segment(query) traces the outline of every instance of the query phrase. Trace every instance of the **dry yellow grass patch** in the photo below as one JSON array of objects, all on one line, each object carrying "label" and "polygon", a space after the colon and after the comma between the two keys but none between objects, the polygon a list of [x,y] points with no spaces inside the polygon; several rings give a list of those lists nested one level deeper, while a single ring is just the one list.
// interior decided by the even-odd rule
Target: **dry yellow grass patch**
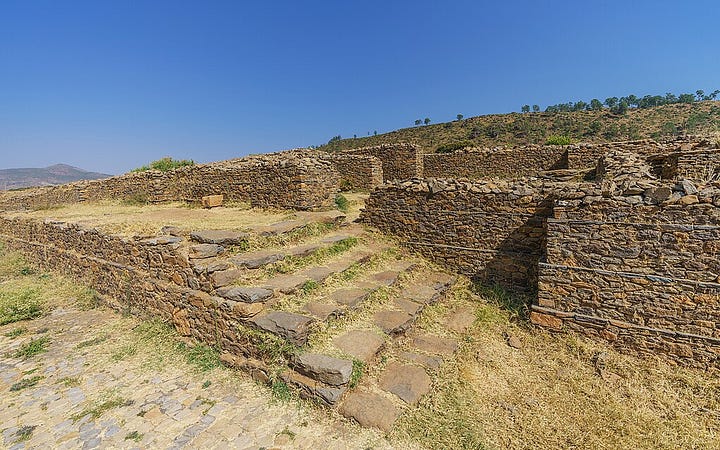
[{"label": "dry yellow grass patch", "polygon": [[251,227],[262,226],[294,218],[293,212],[252,209],[243,206],[223,207],[210,209],[190,208],[182,203],[147,205],[124,205],[120,202],[105,201],[94,203],[82,203],[67,205],[54,209],[33,211],[28,213],[10,213],[9,215],[21,214],[38,219],[51,218],[95,227],[107,233],[130,236],[135,235],[155,235],[165,225],[177,226],[185,230],[216,229],[247,230]]},{"label": "dry yellow grass patch", "polygon": [[[471,330],[464,336],[457,336],[462,344],[455,358],[447,361],[440,370],[433,392],[402,417],[392,436],[397,439],[408,439],[423,443],[431,448],[596,449],[720,449],[720,380],[715,374],[693,369],[675,367],[661,360],[644,360],[620,354],[604,345],[573,335],[556,335],[528,327],[524,321],[511,321],[507,311],[463,292],[462,286],[446,304],[431,307],[419,325],[443,334],[443,328],[436,319],[442,316],[442,312],[461,304],[475,306],[477,319]],[[506,344],[507,334],[519,338],[524,345],[519,350]],[[602,378],[597,368],[598,356],[608,372]]]}]

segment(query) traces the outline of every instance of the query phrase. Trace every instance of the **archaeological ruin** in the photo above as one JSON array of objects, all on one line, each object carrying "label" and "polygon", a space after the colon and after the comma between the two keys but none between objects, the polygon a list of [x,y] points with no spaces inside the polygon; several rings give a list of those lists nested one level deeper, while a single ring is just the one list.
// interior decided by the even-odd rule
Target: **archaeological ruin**
[{"label": "archaeological ruin", "polygon": [[[221,348],[225,364],[247,369],[258,381],[270,382],[273,351],[281,353],[288,362],[281,379],[364,424],[388,430],[399,413],[398,406],[370,390],[354,390],[353,373],[359,363],[368,364],[398,336],[407,335],[412,344],[404,359],[431,365],[436,363],[420,350],[430,347],[452,353],[458,344],[438,336],[412,334],[412,324],[425,305],[441,300],[460,274],[480,283],[500,286],[533,298],[528,319],[534,324],[552,331],[571,331],[606,341],[620,349],[640,356],[661,354],[672,361],[701,368],[717,367],[720,348],[720,313],[716,312],[720,291],[720,181],[720,150],[716,143],[697,136],[664,142],[643,141],[457,150],[453,153],[427,154],[415,144],[401,143],[330,153],[313,150],[297,150],[187,167],[168,172],[146,171],[100,180],[0,193],[0,240],[40,266],[67,273],[92,285],[107,303],[119,310],[156,315],[173,324],[180,334]],[[112,199],[139,199],[147,203],[198,202],[205,196],[221,194],[226,201],[248,202],[252,207],[303,211],[302,215],[256,230],[194,229],[166,227],[155,235],[119,236],[85,224],[23,215],[22,211],[50,209],[56,205]],[[396,395],[406,404],[414,404],[430,386],[425,369],[394,363],[379,377],[378,388]],[[346,222],[344,215],[329,211],[340,191],[360,191],[370,193],[358,220],[371,229]],[[366,326],[331,333],[329,323],[350,311],[358,311],[379,294],[392,299],[393,308],[368,309],[363,314]],[[323,254],[342,247],[344,258],[286,273],[267,270],[262,277],[254,275],[276,263]],[[392,256],[384,237],[369,230],[378,230],[448,270],[441,273],[415,261]],[[330,279],[338,284],[305,303],[292,304],[287,297],[322,287]],[[312,244],[289,240],[279,249],[280,236],[296,236],[311,228],[324,230]],[[363,279],[347,283],[358,266],[368,269]],[[413,389],[402,389],[411,375]],[[385,413],[368,416],[368,407]]]}]

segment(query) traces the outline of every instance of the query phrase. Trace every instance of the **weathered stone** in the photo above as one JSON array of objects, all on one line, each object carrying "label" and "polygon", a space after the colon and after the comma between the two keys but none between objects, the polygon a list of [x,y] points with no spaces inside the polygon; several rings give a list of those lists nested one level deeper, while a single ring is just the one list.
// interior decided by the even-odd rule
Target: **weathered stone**
[{"label": "weathered stone", "polygon": [[337,337],[333,341],[334,345],[347,354],[367,364],[372,361],[383,346],[385,341],[384,338],[375,333],[369,331],[353,330]]},{"label": "weathered stone", "polygon": [[388,334],[393,335],[399,334],[404,332],[412,325],[413,317],[403,311],[394,311],[386,310],[375,313],[373,317],[375,325]]},{"label": "weathered stone", "polygon": [[313,353],[305,353],[295,358],[294,363],[295,369],[300,373],[327,384],[335,386],[345,385],[349,381],[353,366],[352,361],[336,358],[321,354]]},{"label": "weathered stone", "polygon": [[276,223],[266,226],[257,228],[256,230],[260,235],[265,236],[270,236],[288,233],[294,230],[301,228],[306,225],[303,221],[295,220],[288,220]]},{"label": "weathered stone", "polygon": [[340,316],[345,312],[344,308],[340,306],[317,302],[308,302],[303,308],[303,310],[322,321],[326,321],[330,318],[336,318]]},{"label": "weathered stone", "polygon": [[220,194],[221,195],[214,195],[202,196],[201,201],[202,207],[207,208],[217,207],[222,206],[224,200],[224,196]]},{"label": "weathered stone", "polygon": [[305,275],[287,274],[274,277],[266,281],[264,285],[265,288],[280,292],[284,294],[292,294],[305,285],[309,280]]},{"label": "weathered stone", "polygon": [[350,288],[346,289],[342,289],[335,291],[329,295],[329,299],[339,304],[347,306],[351,308],[355,308],[363,301],[367,298],[371,291],[367,289],[355,288]]},{"label": "weathered stone", "polygon": [[274,296],[273,291],[267,289],[255,287],[234,286],[222,287],[217,290],[217,294],[222,297],[238,302],[252,303],[261,302],[265,302]]},{"label": "weathered stone", "polygon": [[190,236],[193,241],[205,244],[238,245],[246,241],[249,235],[243,232],[228,230],[201,230],[191,232]]},{"label": "weathered stone", "polygon": [[681,197],[678,202],[682,205],[691,205],[699,203],[699,200],[697,195],[688,195]]},{"label": "weathered stone", "polygon": [[229,258],[231,262],[240,267],[244,267],[248,269],[256,269],[261,267],[285,259],[285,254],[274,251],[259,251],[255,252],[242,254]]},{"label": "weathered stone", "polygon": [[209,274],[218,271],[223,271],[232,268],[232,264],[225,259],[207,258],[202,259],[192,259],[191,264],[195,273],[200,274],[205,273]]},{"label": "weathered stone", "polygon": [[297,314],[280,311],[271,311],[263,315],[254,317],[251,321],[257,326],[262,329],[285,338],[289,341],[300,346],[304,345],[307,341],[310,330],[310,325],[315,321],[312,318]]},{"label": "weathered stone", "polygon": [[431,380],[425,370],[417,366],[401,364],[393,361],[388,364],[385,369],[379,380],[379,384],[380,388],[394,394],[407,403],[412,405],[418,402],[422,396],[429,392],[431,387]]},{"label": "weathered stone", "polygon": [[252,317],[256,315],[265,309],[264,303],[255,303],[235,302],[233,306],[232,310],[235,315],[239,317],[246,318]]},{"label": "weathered stone", "polygon": [[401,298],[395,298],[393,301],[396,306],[403,311],[412,316],[415,316],[424,306],[423,304],[417,303],[407,299]]},{"label": "weathered stone", "polygon": [[437,298],[438,292],[435,288],[422,284],[414,284],[407,287],[402,293],[403,297],[419,303],[427,304],[431,303]]},{"label": "weathered stone", "polygon": [[682,180],[680,183],[681,187],[685,193],[689,195],[693,195],[698,193],[698,190],[692,182],[693,181],[687,180]]},{"label": "weathered stone", "polygon": [[339,412],[346,417],[352,418],[357,421],[360,425],[367,427],[374,427],[386,432],[389,432],[400,414],[400,411],[392,402],[377,394],[357,391],[348,394],[345,400],[340,407]]},{"label": "weathered stone", "polygon": [[415,348],[429,353],[438,354],[451,355],[458,349],[458,344],[456,340],[452,339],[439,337],[434,335],[425,334],[416,336],[412,340],[411,345]]},{"label": "weathered stone", "polygon": [[213,284],[213,286],[218,287],[226,286],[234,282],[242,277],[243,271],[239,269],[227,269],[229,270],[216,271],[210,274],[210,278]]},{"label": "weathered stone", "polygon": [[396,271],[388,270],[371,275],[368,279],[371,283],[382,286],[391,286],[396,283],[400,272]]},{"label": "weathered stone", "polygon": [[286,249],[287,253],[292,256],[297,257],[303,257],[308,256],[323,247],[317,244],[306,244],[304,245],[296,246]]},{"label": "weathered stone", "polygon": [[522,342],[517,336],[511,335],[507,337],[506,341],[509,346],[516,349],[521,349],[523,346]]},{"label": "weathered stone", "polygon": [[474,309],[470,307],[464,307],[456,310],[449,314],[445,321],[446,326],[451,330],[460,333],[466,332],[473,324],[476,318]]},{"label": "weathered stone", "polygon": [[530,312],[530,320],[533,324],[548,328],[559,329],[563,328],[563,320],[559,318],[547,314],[543,314],[535,311]]},{"label": "weathered stone", "polygon": [[301,398],[317,398],[323,401],[329,405],[335,405],[347,388],[344,386],[332,386],[324,384],[314,379],[291,370],[287,370],[282,373],[281,377],[286,383],[297,386],[301,389]]},{"label": "weathered stone", "polygon": [[306,277],[319,283],[323,282],[326,279],[335,272],[332,267],[322,266],[314,266],[302,271],[302,275]]},{"label": "weathered stone", "polygon": [[435,370],[439,368],[443,362],[442,358],[435,356],[429,356],[422,354],[414,352],[409,352],[403,351],[398,354],[398,357],[406,361],[415,363],[423,366],[427,368]]},{"label": "weathered stone", "polygon": [[214,257],[225,251],[224,250],[224,247],[220,245],[214,244],[197,244],[190,247],[189,252],[189,258],[207,258]]},{"label": "weathered stone", "polygon": [[182,230],[180,227],[174,226],[164,226],[160,229],[160,233],[165,235],[174,236],[178,237],[182,235]]}]

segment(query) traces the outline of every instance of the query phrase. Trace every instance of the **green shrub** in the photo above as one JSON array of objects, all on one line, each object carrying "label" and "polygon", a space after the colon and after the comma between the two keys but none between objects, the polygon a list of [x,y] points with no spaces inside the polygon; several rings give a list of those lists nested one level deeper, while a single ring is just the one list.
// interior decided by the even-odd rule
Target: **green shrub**
[{"label": "green shrub", "polygon": [[165,172],[187,166],[191,166],[196,163],[192,160],[176,160],[170,157],[165,157],[158,160],[154,161],[147,165],[131,170],[131,172],[141,172],[151,170],[157,170]]},{"label": "green shrub", "polygon": [[16,291],[0,291],[0,325],[3,325],[20,321],[33,319],[42,315],[43,311],[39,291],[35,289],[26,288]]},{"label": "green shrub", "polygon": [[564,135],[553,135],[548,137],[545,143],[547,145],[569,145],[573,143],[572,139],[568,136]]},{"label": "green shrub", "polygon": [[467,147],[471,147],[475,144],[469,141],[462,141],[460,142],[451,143],[442,145],[436,148],[435,153],[451,153],[463,149]]},{"label": "green shrub", "polygon": [[341,194],[338,194],[335,198],[335,203],[338,210],[343,212],[347,212],[349,208],[349,202],[346,197]]}]

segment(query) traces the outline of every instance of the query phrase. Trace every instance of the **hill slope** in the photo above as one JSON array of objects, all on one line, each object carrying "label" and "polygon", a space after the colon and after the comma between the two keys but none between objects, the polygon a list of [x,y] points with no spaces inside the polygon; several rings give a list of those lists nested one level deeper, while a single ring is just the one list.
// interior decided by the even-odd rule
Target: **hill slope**
[{"label": "hill slope", "polygon": [[337,140],[324,145],[320,149],[332,151],[403,141],[419,144],[427,153],[434,152],[441,145],[467,141],[470,145],[482,147],[523,145],[544,143],[550,135],[567,135],[577,142],[592,142],[615,141],[648,138],[659,139],[685,134],[697,134],[714,133],[720,131],[720,101],[705,101],[690,104],[673,104],[643,109],[630,109],[625,115],[613,114],[607,109],[596,111],[516,113],[480,116],[456,121],[402,129],[375,136]]},{"label": "hill slope", "polygon": [[28,168],[0,169],[0,190],[5,190],[22,188],[34,186],[40,186],[62,184],[82,180],[88,180],[106,178],[112,176],[107,174],[86,171],[78,168],[63,164],[57,164],[44,168]]}]

